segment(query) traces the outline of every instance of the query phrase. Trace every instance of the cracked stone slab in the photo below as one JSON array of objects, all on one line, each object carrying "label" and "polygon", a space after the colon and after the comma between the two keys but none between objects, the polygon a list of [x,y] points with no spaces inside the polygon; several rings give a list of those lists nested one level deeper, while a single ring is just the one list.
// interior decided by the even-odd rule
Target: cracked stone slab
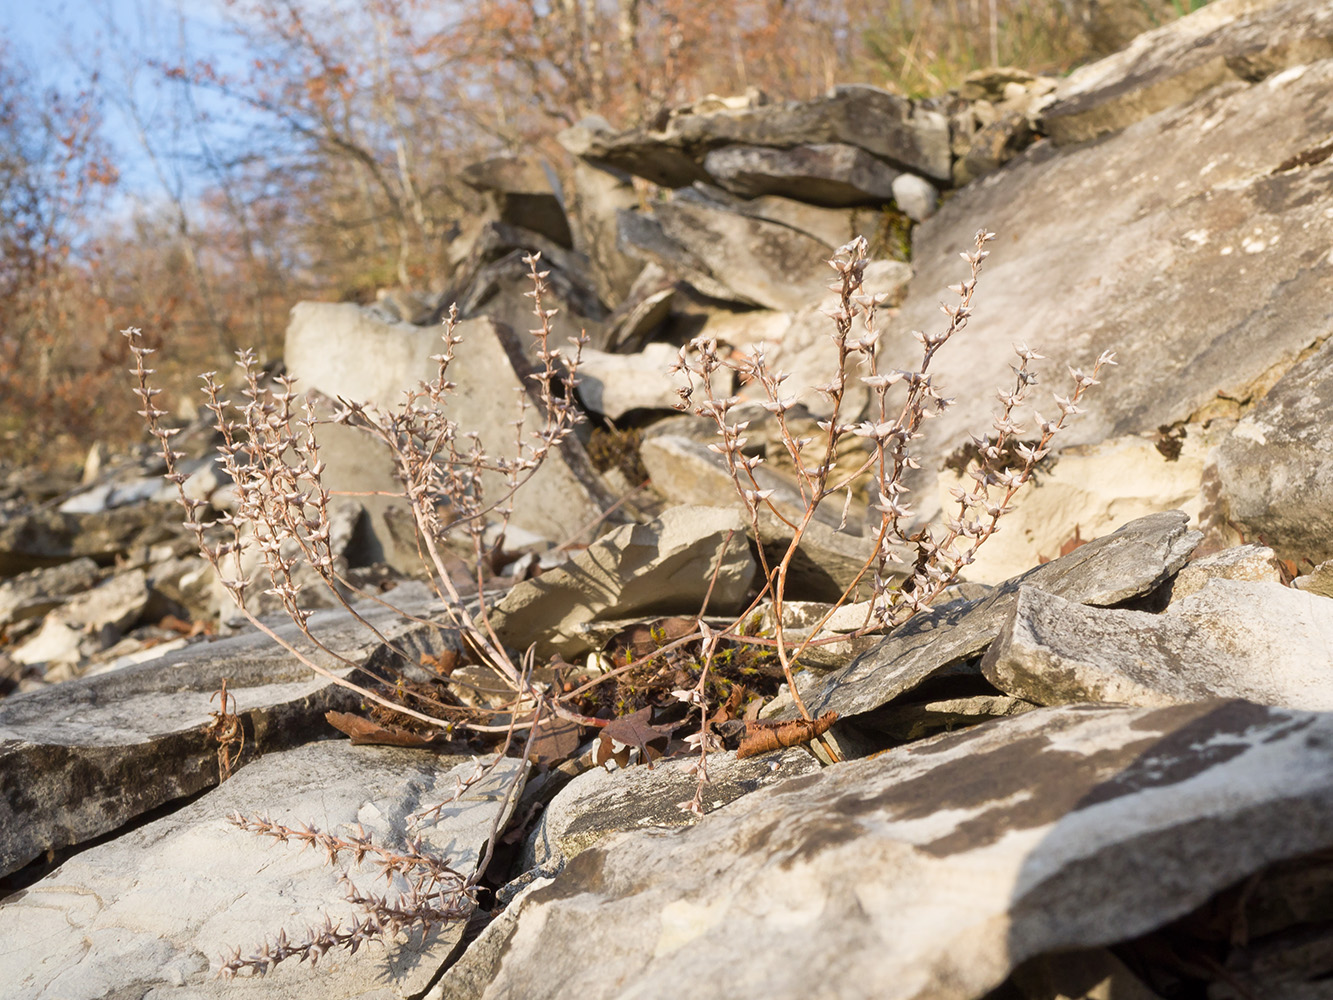
[{"label": "cracked stone slab", "polygon": [[[9,697],[0,702],[0,873],[10,873],[50,850],[71,846],[108,832],[169,801],[198,792],[218,782],[217,744],[203,732],[219,705],[215,695],[225,677],[247,734],[243,765],[255,755],[291,746],[327,730],[322,717],[327,710],[352,711],[361,696],[317,675],[262,634],[252,633],[214,643],[197,644],[161,659]],[[365,662],[381,643],[346,612],[325,611],[312,616],[309,627],[329,648],[354,662]],[[361,611],[389,637],[406,639],[436,629],[401,620],[376,603]],[[428,612],[430,605],[425,589],[416,587],[399,598],[409,611]],[[317,651],[311,657],[344,677],[352,669]],[[288,641],[309,647],[293,624],[275,629]]]},{"label": "cracked stone slab", "polygon": [[1197,592],[1172,605],[1164,615],[1088,607],[1027,587],[1021,587],[1012,619],[980,664],[988,681],[1011,695],[1043,705],[1102,702],[1152,707],[1217,697],[1242,698],[1259,704],[1333,711],[1333,600],[1268,582],[1213,579]]},{"label": "cracked stone slab", "polygon": [[702,506],[671,507],[649,525],[622,525],[561,565],[514,586],[493,611],[489,620],[499,636],[507,643],[522,649],[539,642],[542,651],[555,651],[568,659],[590,649],[586,638],[575,629],[590,622],[653,613],[696,613],[711,585],[710,612],[723,615],[739,610],[758,567],[747,546],[743,517],[735,510]]},{"label": "cracked stone slab", "polygon": [[[1333,180],[1329,138],[1333,133],[1333,57],[1247,84],[1235,82],[1155,114],[1093,144],[1062,147],[1040,142],[992,174],[964,188],[912,234],[915,278],[880,347],[887,364],[915,364],[922,351],[911,330],[940,331],[939,303],[964,275],[957,253],[968,248],[980,224],[998,235],[977,286],[974,321],[984,325],[984,335],[965,334],[935,355],[930,370],[957,404],[924,427],[913,454],[930,471],[961,442],[990,426],[994,389],[1008,378],[1014,343],[1025,343],[1050,359],[1041,363],[1043,384],[1066,394],[1065,364],[1086,368],[1105,349],[1116,352],[1122,365],[1103,372],[1103,383],[1087,396],[1087,412],[1055,441],[1060,450],[1130,435],[1153,434],[1163,425],[1202,422],[1211,413],[1239,417],[1238,401],[1260,397],[1301,355],[1333,334],[1328,303],[1333,292],[1327,193]],[[1292,476],[1294,451],[1281,453],[1278,466],[1289,479],[1288,498],[1313,474],[1304,466]],[[934,474],[908,483],[920,497],[935,490]],[[1053,409],[1044,390],[1031,398],[1038,411]],[[1268,545],[1278,540],[1263,527]]]},{"label": "cracked stone slab", "polygon": [[[617,833],[629,830],[676,828],[691,825],[695,817],[678,806],[693,799],[699,778],[689,769],[699,759],[694,754],[689,758],[657,762],[652,770],[642,766],[612,771],[597,767],[575,778],[552,799],[525,845],[524,866],[551,869]],[[804,748],[790,748],[780,753],[737,759],[733,752],[709,754],[707,767],[709,779],[703,801],[708,812],[776,782],[820,770],[818,762]]]},{"label": "cracked stone slab", "polygon": [[553,880],[515,901],[499,940],[489,940],[481,1000],[521,995],[532,1000],[758,995],[775,1000],[878,997],[887,1000],[975,1000],[1002,983],[1016,965],[1033,956],[1121,943],[1168,923],[1265,866],[1333,845],[1333,715],[1212,701],[1160,709],[1084,706],[1043,709],[783,782],[744,797],[683,831],[627,833],[581,853]]},{"label": "cracked stone slab", "polygon": [[1022,587],[1031,587],[1083,604],[1109,606],[1152,592],[1181,568],[1201,536],[1186,529],[1187,516],[1176,510],[1143,517],[1058,559],[1039,566],[999,586],[981,600],[953,603],[917,615],[842,669],[822,677],[808,692],[802,691],[808,709],[816,717],[832,709],[844,718],[872,711],[922,683],[933,674],[981,653],[1000,633],[1012,615]]},{"label": "cracked stone slab", "polygon": [[1151,114],[1188,101],[1220,84],[1257,81],[1282,70],[1333,56],[1333,10],[1322,0],[1216,0],[1187,17],[1138,36],[1124,50],[1073,72],[1056,87],[1055,100],[1041,115],[1044,132],[1060,144],[1082,142],[1127,126]]},{"label": "cracked stone slab", "polygon": [[[322,850],[305,850],[237,829],[226,821],[228,814],[263,815],[290,826],[309,825],[344,836],[360,823],[378,843],[399,848],[410,834],[409,816],[451,798],[457,779],[471,776],[476,765],[467,759],[398,748],[354,747],[344,741],[327,741],[265,756],[189,806],[71,858],[55,872],[0,902],[0,951],[8,1000],[92,1000],[152,997],[287,1000],[390,1000],[419,994],[431,983],[462,938],[463,924],[447,925],[422,941],[365,947],[354,956],[332,951],[315,967],[289,959],[264,978],[216,979],[221,955],[236,947],[249,954],[282,929],[295,941],[327,914],[347,926],[355,913]],[[464,875],[471,874],[521,762],[509,759],[443,811],[441,822],[419,830],[427,849],[445,857]],[[349,872],[358,890],[384,893],[385,884],[372,860]]]}]

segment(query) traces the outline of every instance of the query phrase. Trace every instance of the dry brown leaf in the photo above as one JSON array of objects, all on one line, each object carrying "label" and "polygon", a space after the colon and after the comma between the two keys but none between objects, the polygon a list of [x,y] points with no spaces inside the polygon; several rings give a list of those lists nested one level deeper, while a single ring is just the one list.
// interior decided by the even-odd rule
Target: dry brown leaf
[{"label": "dry brown leaf", "polygon": [[[633,714],[612,720],[603,728],[594,752],[594,762],[600,765],[613,758],[621,767],[627,765],[629,748],[639,748],[640,760],[652,768],[653,756],[661,757],[671,733],[681,724],[654,726],[650,724],[652,707],[648,706]],[[624,749],[616,750],[614,746],[618,742]],[[661,743],[661,748],[655,748],[651,745]]]}]

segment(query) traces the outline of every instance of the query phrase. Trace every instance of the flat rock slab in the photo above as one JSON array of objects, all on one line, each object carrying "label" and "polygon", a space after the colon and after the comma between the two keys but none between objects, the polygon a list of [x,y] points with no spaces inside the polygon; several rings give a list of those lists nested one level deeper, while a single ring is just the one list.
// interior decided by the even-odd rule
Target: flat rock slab
[{"label": "flat rock slab", "polygon": [[[438,364],[430,359],[442,350],[440,329],[382,322],[354,304],[303,302],[294,307],[283,350],[288,373],[299,380],[298,389],[315,389],[329,397],[341,397],[390,409],[400,404],[404,393],[438,374]],[[523,342],[532,341],[484,317],[461,322],[455,332],[462,338],[447,377],[457,385],[447,399],[460,424],[460,435],[475,431],[491,458],[512,457],[524,374],[528,371]],[[575,438],[567,438],[514,497],[512,524],[556,541],[563,541],[598,518],[614,502]],[[401,492],[388,451],[368,436],[346,427],[325,427],[321,428],[322,456],[329,466],[324,485],[333,490]],[[414,538],[395,539],[383,521],[384,498],[364,497],[377,534],[389,555],[405,570],[421,565]],[[524,415],[523,436],[528,445],[542,424],[535,407],[530,405]],[[482,477],[489,495],[499,499],[504,493],[505,476],[489,472]]]},{"label": "flat rock slab", "polygon": [[[689,827],[696,819],[680,805],[693,799],[699,778],[690,770],[699,758],[693,757],[657,762],[651,770],[643,766],[613,771],[598,767],[577,777],[556,795],[543,813],[525,848],[525,866],[551,869],[617,833],[632,830]],[[777,753],[739,759],[731,752],[709,754],[707,765],[709,780],[703,799],[704,809],[710,812],[772,783],[820,770],[817,760],[804,748],[793,748]]]},{"label": "flat rock slab", "polygon": [[[9,697],[0,702],[0,873],[9,874],[51,849],[60,849],[114,830],[140,814],[219,782],[218,745],[204,732],[219,704],[215,694],[225,678],[248,737],[240,765],[270,751],[285,748],[328,731],[322,717],[327,710],[354,711],[361,696],[317,675],[265,636],[254,633],[214,643],[195,645],[157,660]],[[353,662],[364,662],[381,643],[346,613],[328,611],[312,616],[309,627],[327,646]],[[401,621],[377,604],[362,612],[391,638],[433,628]],[[351,670],[325,653],[313,652],[314,660],[344,676]],[[299,648],[310,647],[292,624],[276,630]],[[425,612],[429,604],[423,587],[408,609]]]},{"label": "flat rock slab", "polygon": [[[957,253],[969,248],[979,226],[998,233],[977,288],[972,326],[935,356],[931,368],[942,391],[959,403],[925,426],[916,454],[925,469],[991,424],[995,387],[1011,384],[1012,343],[1025,343],[1050,359],[1039,363],[1045,388],[1067,395],[1066,363],[1085,368],[1104,350],[1116,351],[1121,361],[1087,397],[1087,412],[1055,441],[1060,448],[1146,432],[1191,419],[1224,401],[1247,400],[1266,390],[1304,352],[1333,333],[1328,303],[1333,297],[1327,192],[1333,184],[1333,159],[1327,145],[1333,132],[1333,58],[1247,84],[1228,83],[1187,104],[1159,112],[1094,144],[1058,149],[1041,143],[960,192],[913,233],[913,283],[881,351],[890,365],[917,364],[921,351],[910,330],[941,331],[940,301],[957,301],[946,289],[966,276]],[[1055,409],[1044,389],[1031,395],[1034,407],[1049,417]]]},{"label": "flat rock slab", "polygon": [[749,550],[743,517],[736,511],[716,507],[682,506],[671,508],[651,524],[621,526],[556,568],[514,586],[490,615],[491,624],[506,643],[521,649],[538,642],[540,655],[557,652],[569,659],[590,649],[586,638],[574,628],[594,621],[654,613],[664,614],[697,613],[713,580],[708,609],[714,615],[739,611],[758,567]]},{"label": "flat rock slab", "polygon": [[1027,587],[1021,588],[1011,622],[989,650],[980,668],[988,680],[1011,695],[1043,705],[1102,702],[1152,707],[1217,697],[1240,698],[1260,704],[1326,711],[1333,710],[1333,600],[1271,583],[1215,579],[1161,615],[1089,607]]},{"label": "flat rock slab", "polygon": [[809,711],[816,716],[833,709],[843,718],[872,711],[922,683],[934,673],[981,653],[1000,633],[1014,612],[1021,587],[1032,587],[1082,604],[1111,605],[1151,592],[1181,568],[1201,536],[1186,530],[1186,514],[1173,511],[1143,517],[1058,559],[1035,568],[999,586],[981,600],[953,603],[916,616],[842,669],[824,676],[810,692],[802,692]]},{"label": "flat rock slab", "polygon": [[578,855],[553,882],[519,899],[512,932],[494,954],[483,998],[641,998],[675,996],[976,1000],[1001,983],[1016,965],[1035,955],[1122,942],[1163,925],[1268,864],[1333,845],[1333,715],[1267,708],[1241,702],[1214,701],[1154,710],[1084,706],[1044,709],[786,781],[744,797],[684,831],[628,833]]},{"label": "flat rock slab", "polygon": [[723,147],[708,153],[704,160],[704,168],[721,187],[744,197],[779,195],[830,207],[883,204],[894,198],[893,183],[899,172],[858,147],[844,144],[817,144],[783,149],[741,145]]},{"label": "flat rock slab", "polygon": [[[372,943],[354,955],[332,951],[315,967],[289,959],[264,978],[241,977],[227,983],[216,978],[221,956],[233,947],[248,955],[282,929],[295,941],[327,914],[348,927],[355,912],[323,850],[305,850],[234,828],[225,818],[235,812],[346,836],[360,823],[378,843],[398,848],[419,831],[409,829],[409,816],[451,798],[457,778],[469,777],[477,765],[465,759],[396,748],[358,747],[332,740],[267,756],[184,809],[76,856],[42,880],[0,902],[0,951],[8,1000],[97,1000],[108,997],[236,998],[357,1000],[410,996],[424,990],[462,938],[462,924],[447,925],[422,941],[386,949]],[[441,822],[420,829],[426,850],[447,858],[465,876],[473,870],[520,761],[508,760],[443,811]],[[349,872],[358,890],[385,893],[385,884],[372,860]]]},{"label": "flat rock slab", "polygon": [[[1328,339],[1316,352],[1287,371],[1257,406],[1240,421],[1216,451],[1216,464],[1222,500],[1231,519],[1272,542],[1287,558],[1318,563],[1333,558],[1333,430],[1327,417],[1333,404],[1333,339]],[[1333,322],[1326,318],[1322,335],[1333,333]]]},{"label": "flat rock slab", "polygon": [[702,160],[713,149],[736,144],[785,148],[813,144],[845,144],[856,146],[892,164],[945,182],[950,178],[951,162],[948,125],[945,117],[880,88],[861,84],[835,87],[827,96],[807,102],[791,102],[673,115],[662,130],[638,129],[616,133],[603,119],[589,118],[562,132],[558,139],[569,152],[593,162],[645,178],[666,187],[677,188],[709,179]]},{"label": "flat rock slab", "polygon": [[1120,52],[1074,72],[1057,86],[1054,103],[1042,113],[1043,130],[1058,143],[1080,142],[1125,127],[1153,113],[1187,101],[1213,87],[1228,82],[1255,81],[1282,70],[1333,56],[1333,10],[1322,0],[1216,0],[1185,18],[1140,35]]}]

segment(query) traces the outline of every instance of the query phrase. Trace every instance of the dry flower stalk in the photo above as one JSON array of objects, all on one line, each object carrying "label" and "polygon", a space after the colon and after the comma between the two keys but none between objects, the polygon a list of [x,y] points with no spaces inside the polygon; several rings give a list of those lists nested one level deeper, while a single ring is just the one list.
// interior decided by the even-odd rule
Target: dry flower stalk
[{"label": "dry flower stalk", "polygon": [[[723,630],[705,625],[706,598],[696,631],[665,644],[648,659],[697,644],[702,667],[697,684],[673,695],[699,711],[700,728],[685,741],[698,750],[696,795],[680,807],[702,816],[708,753],[722,746],[712,728],[705,694],[710,668],[723,640],[773,646],[801,719],[785,726],[752,726],[750,753],[763,741],[785,747],[820,738],[834,718],[812,719],[795,684],[794,667],[807,646],[846,638],[820,634],[833,614],[868,576],[873,600],[860,634],[891,629],[932,604],[972,561],[1071,415],[1114,355],[1102,353],[1088,374],[1072,368],[1073,390],[1053,399],[1061,414],[1052,422],[1035,413],[1036,443],[1023,443],[1016,414],[1038,377],[1028,365],[1041,356],[1018,344],[1013,388],[1001,391],[991,434],[973,438],[979,458],[968,471],[974,485],[953,491],[958,510],[940,526],[916,526],[903,479],[918,466],[911,447],[925,421],[952,403],[937,390],[930,368],[937,351],[967,327],[990,234],[982,230],[964,259],[969,267],[941,333],[916,333],[922,356],[914,369],[882,367],[876,318],[884,299],[862,290],[868,244],[858,237],[833,253],[835,374],[816,389],[832,403],[817,440],[797,436],[787,417],[798,399],[782,392],[789,375],[772,369],[762,351],[730,357],[712,339],[698,338],[682,350],[673,370],[686,375],[679,408],[713,419],[729,475],[758,538],[761,516],[777,518],[792,531],[792,542],[775,562],[761,553],[764,587],[750,607]],[[335,674],[251,615],[243,602],[257,579],[246,571],[246,552],[259,552],[267,585],[313,647],[355,669],[362,665],[337,656],[311,633],[293,570],[302,561],[311,566],[342,605],[391,648],[392,644],[344,596],[360,592],[339,574],[331,547],[330,493],[323,486],[314,403],[299,400],[291,379],[278,378],[276,392],[264,390],[254,353],[239,351],[245,401],[233,411],[213,373],[203,376],[205,392],[223,442],[219,453],[236,486],[237,506],[210,525],[203,522],[203,502],[187,495],[171,428],[162,424],[139,331],[128,330],[143,415],[158,442],[199,547],[246,618],[315,671],[377,703],[442,729],[504,734],[504,755],[518,730],[527,730],[526,760],[545,716],[604,728],[608,720],[586,717],[571,709],[577,698],[629,668],[615,669],[560,695],[531,682],[532,651],[515,661],[493,629],[484,589],[488,522],[507,526],[512,498],[583,418],[573,403],[582,338],[568,358],[550,344],[552,310],[543,308],[544,278],[535,255],[528,258],[538,325],[534,401],[521,397],[513,457],[494,457],[450,415],[448,370],[460,342],[456,310],[445,321],[436,377],[407,393],[403,405],[388,411],[341,399],[333,421],[363,430],[390,450],[415,525],[422,559],[448,620],[482,663],[489,664],[512,689],[507,726],[460,722],[407,705]],[[345,931],[328,921],[295,944],[282,934],[248,958],[235,951],[222,964],[225,976],[246,970],[261,974],[289,956],[315,961],[333,947],[355,950],[363,941],[465,917],[499,831],[494,829],[476,870],[467,878],[415,846],[396,853],[371,844],[362,831],[349,839],[237,816],[235,825],[283,840],[324,848],[332,863],[346,850],[358,861],[375,855],[386,875],[403,874],[410,888],[396,900],[348,891],[365,914]],[[842,497],[844,524],[855,484],[872,478],[879,521],[865,564],[828,613],[800,641],[787,638],[783,612],[792,562],[821,504]],[[761,388],[801,493],[798,511],[781,510],[754,475],[764,457],[745,454],[747,422],[732,417],[740,397],[714,395],[712,375],[723,367]],[[441,546],[450,531],[467,534],[475,557],[477,595],[471,606],[449,573]],[[772,602],[775,633],[771,638],[746,635],[745,623],[764,599]],[[850,380],[858,379],[873,393],[868,415],[843,412]],[[866,457],[851,471],[837,466],[840,445],[861,447]],[[538,407],[540,429],[524,437],[527,408]],[[459,785],[455,798],[489,771],[482,765]],[[496,476],[504,483],[498,498],[486,494]]]}]

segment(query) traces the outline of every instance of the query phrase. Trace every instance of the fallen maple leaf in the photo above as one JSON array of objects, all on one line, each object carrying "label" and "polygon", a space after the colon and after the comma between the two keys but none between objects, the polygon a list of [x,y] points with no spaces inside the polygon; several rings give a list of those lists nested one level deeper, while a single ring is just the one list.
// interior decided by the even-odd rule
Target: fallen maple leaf
[{"label": "fallen maple leaf", "polygon": [[[653,755],[652,744],[661,743],[663,748],[655,750],[656,756],[662,756],[667,740],[680,723],[661,726],[650,725],[652,707],[648,706],[635,713],[612,720],[602,729],[594,755],[594,763],[601,765],[614,758],[622,767],[628,763],[629,749],[638,747],[641,759],[651,770]],[[615,750],[615,744],[620,744],[623,749]]]}]

